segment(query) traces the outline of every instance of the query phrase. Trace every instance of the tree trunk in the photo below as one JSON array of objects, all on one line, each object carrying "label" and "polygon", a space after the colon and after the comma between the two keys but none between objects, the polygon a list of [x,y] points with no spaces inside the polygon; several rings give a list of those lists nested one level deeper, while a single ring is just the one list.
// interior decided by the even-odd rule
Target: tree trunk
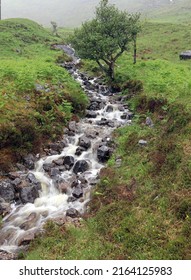
[{"label": "tree trunk", "polygon": [[110,62],[108,71],[108,75],[112,82],[114,79],[114,62],[112,62],[114,61]]},{"label": "tree trunk", "polygon": [[134,59],[134,64],[136,64],[137,60],[137,47],[136,34],[133,39],[134,45],[134,57],[133,55]]}]

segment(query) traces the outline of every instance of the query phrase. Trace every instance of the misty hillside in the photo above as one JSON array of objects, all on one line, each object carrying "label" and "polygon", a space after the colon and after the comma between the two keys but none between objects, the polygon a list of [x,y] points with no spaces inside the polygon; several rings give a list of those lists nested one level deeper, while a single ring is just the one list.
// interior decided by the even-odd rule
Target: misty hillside
[{"label": "misty hillside", "polygon": [[[2,18],[13,18],[17,17],[28,18],[32,19],[40,23],[45,25],[49,25],[51,21],[55,21],[61,26],[69,27],[78,26],[82,22],[92,17],[94,13],[94,9],[97,4],[98,6],[99,0],[54,0],[32,0],[2,0]],[[115,4],[122,9],[126,9],[131,12],[137,11],[143,13],[147,17],[162,18],[170,15],[169,19],[177,18],[178,16],[179,19],[184,16],[184,20],[188,17],[191,10],[191,5],[190,0],[111,0],[110,2]]]}]

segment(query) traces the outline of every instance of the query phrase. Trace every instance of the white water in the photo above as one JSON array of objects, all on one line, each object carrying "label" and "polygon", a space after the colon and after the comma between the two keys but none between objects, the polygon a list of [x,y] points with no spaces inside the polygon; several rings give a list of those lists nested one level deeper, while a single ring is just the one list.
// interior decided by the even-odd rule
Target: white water
[{"label": "white water", "polygon": [[[89,95],[99,98],[106,101],[106,105],[103,109],[96,111],[98,113],[97,118],[91,120],[86,118],[80,121],[77,126],[77,133],[73,136],[68,137],[68,146],[64,149],[60,155],[49,156],[42,158],[36,163],[36,167],[33,173],[37,179],[41,182],[41,186],[40,197],[35,200],[34,204],[29,203],[25,205],[20,205],[18,206],[12,205],[12,212],[3,219],[3,227],[0,231],[0,249],[9,252],[15,252],[23,241],[23,240],[27,240],[28,236],[35,234],[42,230],[44,224],[47,220],[61,217],[65,217],[66,211],[70,208],[74,208],[83,214],[90,199],[92,187],[90,181],[97,178],[103,165],[98,162],[97,157],[97,148],[102,139],[110,137],[114,128],[106,126],[99,126],[95,123],[103,118],[116,122],[115,123],[115,128],[128,122],[121,119],[122,114],[129,111],[127,109],[122,112],[118,110],[118,104],[112,104],[107,96],[103,96],[96,91],[89,91]],[[84,159],[89,162],[90,169],[82,174],[88,182],[87,186],[84,190],[84,197],[73,202],[68,202],[68,198],[72,196],[72,189],[69,187],[66,194],[61,193],[55,185],[53,180],[47,175],[43,169],[43,163],[50,163],[64,156],[72,156],[75,158],[75,162],[78,160]],[[89,131],[95,131],[99,133],[95,139],[91,139],[91,148],[84,152],[79,156],[74,155],[78,145],[79,137],[80,137]],[[60,176],[66,183],[71,184],[74,180],[74,174],[71,169],[70,171],[64,171]],[[77,70],[74,75],[78,81],[82,84],[83,80],[79,77],[79,73]],[[113,112],[107,112],[105,108],[109,105],[113,105]],[[95,79],[91,79],[91,83],[95,84]]]}]

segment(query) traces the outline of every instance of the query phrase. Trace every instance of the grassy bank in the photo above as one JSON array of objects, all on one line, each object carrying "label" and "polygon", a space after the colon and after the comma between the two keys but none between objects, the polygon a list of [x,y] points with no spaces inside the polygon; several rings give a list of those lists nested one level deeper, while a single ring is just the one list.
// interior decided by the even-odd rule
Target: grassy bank
[{"label": "grassy bank", "polygon": [[[123,90],[123,96],[133,96],[127,102],[135,114],[133,125],[116,130],[113,136],[116,144],[116,151],[109,161],[108,166],[101,171],[101,180],[94,191],[92,200],[87,214],[79,227],[69,226],[59,226],[51,222],[47,224],[45,233],[31,244],[30,250],[24,257],[28,259],[191,259],[190,249],[191,245],[190,239],[191,235],[191,165],[191,139],[190,135],[191,129],[190,96],[191,90],[190,61],[179,62],[179,51],[189,48],[189,36],[185,35],[189,32],[177,25],[149,23],[139,39],[139,56],[137,64],[133,66],[131,55],[124,55],[119,59],[116,74],[117,83]],[[145,123],[146,117],[151,117],[154,123],[154,127],[148,127]],[[120,167],[116,168],[115,160],[119,155],[123,161]],[[94,64],[85,63],[83,67],[92,71]],[[142,139],[147,141],[147,146],[141,146],[137,143]],[[136,87],[142,83],[144,90],[138,91],[142,87]],[[181,35],[182,40],[178,40]]]},{"label": "grassy bank", "polygon": [[51,50],[50,45],[58,40],[38,24],[32,21],[24,19],[11,19],[0,21],[0,60],[1,58],[0,73],[1,84],[0,87],[0,142],[1,154],[0,167],[3,172],[9,170],[12,164],[25,154],[31,151],[37,150],[44,142],[56,139],[62,135],[64,126],[73,114],[81,114],[85,108],[87,103],[87,99],[85,95],[81,90],[79,85],[70,77],[66,70],[56,65],[57,59],[68,59],[62,56],[62,52]]}]

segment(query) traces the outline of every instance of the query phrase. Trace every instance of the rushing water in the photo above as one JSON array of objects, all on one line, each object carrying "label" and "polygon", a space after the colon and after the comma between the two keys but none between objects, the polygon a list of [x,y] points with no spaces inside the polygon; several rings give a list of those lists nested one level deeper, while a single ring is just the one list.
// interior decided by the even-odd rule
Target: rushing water
[{"label": "rushing water", "polygon": [[[100,170],[104,165],[97,160],[97,149],[100,143],[105,139],[108,141],[114,128],[131,122],[126,119],[120,117],[129,112],[127,108],[120,109],[121,104],[112,97],[104,94],[109,90],[98,83],[96,79],[88,79],[89,82],[92,86],[90,91],[86,85],[85,87],[83,77],[79,71],[75,68],[75,64],[78,60],[75,56],[73,51],[67,46],[58,46],[58,48],[62,49],[70,54],[74,59],[74,67],[70,71],[73,76],[81,85],[87,93],[90,98],[101,99],[105,105],[100,109],[96,111],[98,117],[94,118],[83,118],[77,125],[76,132],[74,136],[65,135],[63,138],[67,140],[68,144],[59,155],[48,156],[40,159],[36,164],[36,168],[32,172],[41,184],[40,197],[35,200],[34,204],[30,203],[18,206],[12,205],[12,212],[3,219],[3,226],[0,232],[0,249],[9,252],[15,252],[21,244],[23,245],[25,240],[28,240],[42,229],[44,223],[49,219],[53,219],[65,216],[67,210],[74,207],[79,213],[83,214],[91,197],[91,190],[94,182],[97,180]],[[44,171],[43,164],[49,163],[65,156],[74,156],[75,162],[79,160],[86,160],[89,165],[89,169],[82,174],[84,179],[87,181],[83,190],[83,197],[80,198],[73,201],[68,199],[72,197],[72,190],[71,185],[76,177],[72,169],[68,171],[63,171],[59,176],[68,186],[66,193],[62,193],[57,187],[54,180]],[[78,146],[79,139],[83,134],[90,135],[89,138],[91,141],[91,146],[88,150],[83,152],[80,156],[76,156],[75,153]],[[103,119],[103,118],[110,121],[113,125],[100,125],[97,123]],[[107,109],[109,104],[113,111]]]}]

